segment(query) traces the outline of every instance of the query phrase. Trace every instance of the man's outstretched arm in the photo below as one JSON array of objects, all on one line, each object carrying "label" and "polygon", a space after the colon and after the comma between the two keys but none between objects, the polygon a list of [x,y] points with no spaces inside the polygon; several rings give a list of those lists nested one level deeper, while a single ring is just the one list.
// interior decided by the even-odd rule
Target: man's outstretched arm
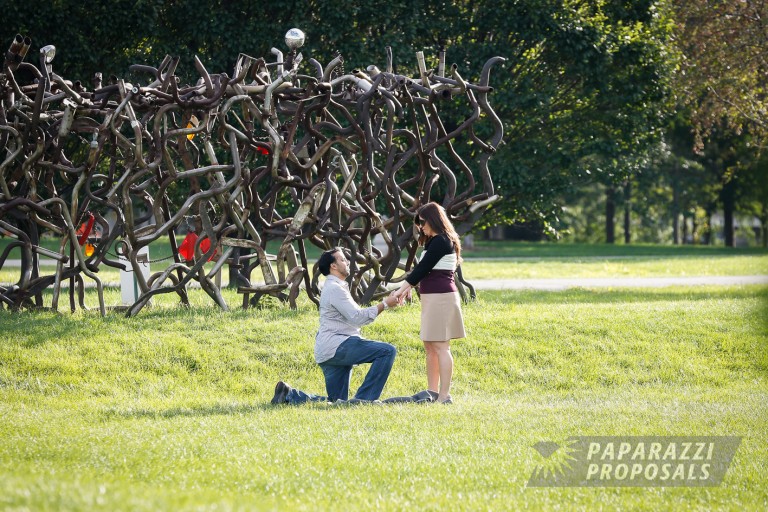
[{"label": "man's outstretched arm", "polygon": [[[340,290],[334,290],[334,294],[330,298],[330,302],[345,319],[350,324],[358,327],[366,325],[370,323],[385,309],[384,302],[365,308],[361,308],[355,303],[350,294]],[[395,308],[398,304],[397,298],[389,296],[384,299],[387,303],[387,307]]]}]

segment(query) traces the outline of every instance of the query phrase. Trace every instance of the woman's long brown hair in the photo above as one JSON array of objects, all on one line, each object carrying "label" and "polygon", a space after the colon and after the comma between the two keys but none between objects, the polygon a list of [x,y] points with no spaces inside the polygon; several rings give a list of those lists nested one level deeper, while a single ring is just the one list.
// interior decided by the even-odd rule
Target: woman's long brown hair
[{"label": "woman's long brown hair", "polygon": [[[430,202],[420,207],[417,211],[417,220],[421,218],[421,224],[425,221],[429,223],[433,231],[439,234],[445,234],[454,245],[458,263],[462,263],[461,252],[461,245],[459,236],[456,232],[443,207],[435,202]],[[425,245],[428,238],[421,230],[419,238],[419,245]]]}]

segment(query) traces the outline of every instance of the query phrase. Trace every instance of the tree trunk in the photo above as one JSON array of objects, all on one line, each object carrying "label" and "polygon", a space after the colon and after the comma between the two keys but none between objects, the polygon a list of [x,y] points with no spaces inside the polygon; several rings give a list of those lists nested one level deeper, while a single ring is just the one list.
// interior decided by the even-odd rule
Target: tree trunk
[{"label": "tree trunk", "polygon": [[680,245],[680,232],[679,219],[680,215],[679,208],[679,193],[677,179],[676,174],[673,179],[672,185],[673,197],[672,209],[673,229],[673,245]]},{"label": "tree trunk", "polygon": [[615,190],[612,184],[606,190],[606,221],[605,225],[606,243],[613,244],[615,241]]},{"label": "tree trunk", "polygon": [[725,244],[728,247],[734,247],[735,245],[734,219],[735,205],[735,181],[732,179],[725,183],[721,191],[720,196],[723,207],[724,227],[723,225]]},{"label": "tree trunk", "polygon": [[698,243],[698,237],[699,239],[698,232],[698,224],[696,220],[696,216],[694,215],[692,219],[692,225],[691,236],[692,242],[690,243],[694,244]]},{"label": "tree trunk", "polygon": [[712,226],[712,222],[713,208],[711,204],[706,210],[707,227],[706,227],[704,239],[703,244],[706,245],[712,245],[712,232],[713,234]]},{"label": "tree trunk", "polygon": [[733,208],[724,208],[724,238],[726,247],[735,247],[735,236],[733,222],[734,222],[733,215]]},{"label": "tree trunk", "polygon": [[631,184],[630,180],[626,180],[624,187],[624,244],[631,244]]}]

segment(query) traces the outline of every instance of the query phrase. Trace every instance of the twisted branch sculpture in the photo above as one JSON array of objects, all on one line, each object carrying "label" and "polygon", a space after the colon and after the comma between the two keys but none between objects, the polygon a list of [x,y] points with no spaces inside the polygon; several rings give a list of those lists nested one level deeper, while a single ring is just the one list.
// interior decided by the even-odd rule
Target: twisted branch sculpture
[{"label": "twisted branch sculpture", "polygon": [[[294,303],[302,283],[312,301],[317,302],[317,275],[311,278],[305,250],[307,242],[324,249],[340,245],[351,251],[353,297],[363,304],[386,293],[384,285],[404,278],[394,273],[411,268],[417,248],[411,225],[415,210],[440,189],[442,202],[461,234],[467,232],[496,197],[487,162],[503,139],[502,124],[489,104],[489,73],[500,57],[488,60],[476,85],[462,78],[454,65],[446,76],[442,52],[437,70],[427,72],[422,54],[416,54],[421,76],[415,79],[393,73],[390,48],[384,72],[373,66],[345,74],[341,55],[325,66],[309,58],[309,74],[300,73],[302,34],[294,29],[287,34],[288,56],[273,48],[274,62],[240,54],[232,76],[210,73],[196,57],[197,84],[181,87],[175,73],[179,58],[166,57],[157,68],[135,65],[130,70],[148,75],[148,85],[142,86],[115,79],[105,86],[97,73],[91,91],[52,72],[52,46],[41,49],[39,67],[23,61],[31,41],[18,35],[6,55],[0,81],[0,228],[14,240],[0,256],[1,269],[12,248],[21,247],[21,273],[17,284],[0,288],[0,301],[10,308],[43,307],[43,290],[53,287],[51,307],[56,311],[63,281],[70,280],[70,305],[74,311],[76,290],[83,308],[83,276],[95,282],[101,314],[105,313],[103,286],[97,271],[103,266],[126,268],[107,251],[116,246],[135,273],[141,294],[126,314],[137,314],[155,294],[177,293],[186,305],[188,285],[194,280],[223,310],[228,308],[213,277],[226,264],[235,265],[244,307],[255,304],[266,293]],[[166,235],[170,240],[174,261],[145,281],[139,267],[139,250]],[[200,233],[189,261],[181,256],[175,233],[192,218]],[[461,99],[471,112],[460,125],[447,129],[437,110],[443,104],[456,105]],[[457,141],[474,144],[480,154],[472,169],[453,148]],[[58,252],[39,246],[43,230],[61,238]],[[58,267],[52,275],[39,275],[39,256],[55,259]],[[93,227],[101,230],[92,254],[86,256],[82,245]],[[266,243],[274,239],[282,242],[275,258],[265,254]],[[381,251],[370,242],[375,235],[383,237],[387,250]],[[490,137],[482,140],[475,127],[482,120]],[[187,197],[174,197],[177,190],[189,190]],[[213,257],[213,269],[203,267]]]}]

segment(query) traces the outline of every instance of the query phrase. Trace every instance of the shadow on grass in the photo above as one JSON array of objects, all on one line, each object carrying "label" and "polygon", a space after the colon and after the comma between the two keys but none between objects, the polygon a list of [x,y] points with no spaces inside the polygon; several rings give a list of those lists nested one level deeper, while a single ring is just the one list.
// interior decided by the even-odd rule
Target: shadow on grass
[{"label": "shadow on grass", "polygon": [[279,408],[268,402],[263,403],[214,405],[202,407],[177,407],[166,409],[150,409],[144,408],[119,410],[121,409],[110,409],[103,411],[102,415],[104,419],[112,419],[116,418],[131,419],[152,418],[150,419],[185,417],[202,417],[226,415],[236,415],[249,414],[260,411],[276,410]]},{"label": "shadow on grass", "polygon": [[307,300],[307,304],[300,305],[299,310],[292,310],[286,305],[280,304],[264,308],[243,310],[236,307],[227,312],[214,305],[199,305],[188,307],[172,304],[166,304],[143,309],[137,317],[127,318],[122,311],[108,309],[105,317],[101,317],[97,308],[86,311],[79,310],[73,314],[61,307],[57,313],[49,308],[12,312],[5,309],[0,310],[0,345],[19,345],[26,348],[35,348],[63,340],[110,340],[115,339],[126,340],[130,338],[129,333],[146,333],[145,336],[152,336],[153,332],[172,333],[176,330],[181,337],[190,335],[189,326],[195,326],[195,333],[202,339],[210,333],[217,333],[223,324],[244,322],[251,323],[289,322],[304,323],[316,321],[317,313],[315,306]]},{"label": "shadow on grass", "polygon": [[74,338],[82,335],[88,331],[84,329],[84,324],[89,325],[90,320],[73,316],[69,313],[55,312],[47,310],[26,310],[18,312],[0,311],[0,346],[6,341],[15,345],[20,340],[25,340],[19,345],[28,348],[36,347],[67,338]]},{"label": "shadow on grass", "polygon": [[273,405],[268,402],[245,405],[217,405],[205,407],[178,407],[162,410],[141,408],[125,410],[109,409],[102,413],[102,419],[109,420],[117,418],[126,419],[141,419],[146,418],[153,419],[187,417],[201,417],[250,414],[257,412],[277,411],[294,408],[329,411],[333,411],[372,407],[422,407],[426,404],[413,402],[409,403],[369,404],[333,404],[329,402],[307,403],[299,405],[284,404],[280,405]]},{"label": "shadow on grass", "polygon": [[591,289],[575,288],[563,291],[513,290],[485,291],[478,291],[478,297],[482,303],[515,304],[608,303],[669,302],[692,302],[719,299],[746,299],[761,298],[768,303],[768,286],[760,285],[750,285],[748,286],[720,287],[704,287],[686,288],[674,287],[651,289]]},{"label": "shadow on grass", "polygon": [[[60,339],[81,336],[89,330],[119,332],[125,329],[137,330],[158,328],[173,322],[196,322],[205,317],[208,328],[215,331],[221,322],[267,322],[287,320],[298,322],[316,321],[317,307],[304,296],[299,302],[299,309],[291,310],[285,303],[271,304],[264,308],[244,310],[230,303],[231,309],[227,313],[214,304],[186,306],[166,304],[145,308],[134,318],[126,318],[123,312],[110,310],[104,318],[99,317],[98,310],[80,311],[73,315],[63,308],[57,313],[50,311],[26,311],[12,313],[4,309],[0,311],[0,329],[3,333],[2,340],[13,342],[20,338],[26,338],[25,346],[36,346]],[[519,290],[478,290],[479,305],[488,304],[523,305],[593,304],[670,302],[697,302],[713,300],[739,300],[762,299],[766,321],[768,326],[768,285],[748,285],[744,286],[704,286],[690,287],[593,289],[575,288],[563,291]]]}]

